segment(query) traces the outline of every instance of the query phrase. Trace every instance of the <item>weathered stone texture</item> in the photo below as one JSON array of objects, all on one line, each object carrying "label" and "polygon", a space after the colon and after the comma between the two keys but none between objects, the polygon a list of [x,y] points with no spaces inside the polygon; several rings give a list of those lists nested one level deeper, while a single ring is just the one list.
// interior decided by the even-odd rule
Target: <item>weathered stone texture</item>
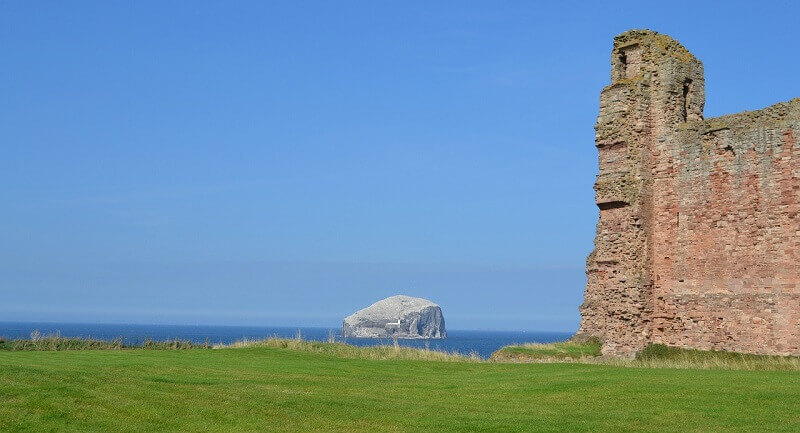
[{"label": "weathered stone texture", "polygon": [[703,120],[704,84],[702,64],[673,39],[653,32],[634,30],[616,37],[612,57],[612,84],[602,91],[596,138],[599,155],[599,173],[595,187],[600,214],[594,250],[587,260],[587,283],[579,335],[601,337],[605,354],[631,356],[650,342],[689,347],[770,354],[800,354],[800,267],[796,266],[800,248],[800,150],[796,138],[800,132],[800,98],[761,110]]},{"label": "weathered stone texture", "polygon": [[396,295],[377,302],[345,318],[342,327],[342,336],[358,338],[401,338],[405,339],[428,338],[446,338],[446,332],[444,319],[440,306],[426,299],[400,295]]}]

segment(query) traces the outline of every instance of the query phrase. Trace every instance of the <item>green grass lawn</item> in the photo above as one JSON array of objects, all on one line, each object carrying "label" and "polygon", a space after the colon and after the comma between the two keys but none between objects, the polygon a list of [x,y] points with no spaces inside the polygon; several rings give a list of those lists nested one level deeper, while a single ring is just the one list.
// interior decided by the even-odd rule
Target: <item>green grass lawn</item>
[{"label": "green grass lawn", "polygon": [[637,368],[584,364],[512,364],[410,360],[375,360],[347,358],[334,354],[265,347],[248,348],[163,350],[0,351],[0,431],[150,432],[159,431],[210,432],[336,431],[345,432],[630,432],[800,432],[800,373],[781,371],[739,371]]}]

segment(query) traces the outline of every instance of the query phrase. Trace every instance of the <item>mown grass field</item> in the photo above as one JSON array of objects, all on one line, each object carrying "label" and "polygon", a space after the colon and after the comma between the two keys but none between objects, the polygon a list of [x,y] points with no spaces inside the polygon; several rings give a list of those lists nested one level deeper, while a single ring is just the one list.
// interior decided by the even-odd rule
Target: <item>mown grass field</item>
[{"label": "mown grass field", "polygon": [[143,432],[166,431],[199,432],[422,432],[795,432],[800,431],[800,373],[787,371],[742,371],[636,368],[586,364],[519,364],[447,361],[358,359],[331,352],[319,352],[266,347],[218,349],[152,350],[0,351],[0,432]]}]

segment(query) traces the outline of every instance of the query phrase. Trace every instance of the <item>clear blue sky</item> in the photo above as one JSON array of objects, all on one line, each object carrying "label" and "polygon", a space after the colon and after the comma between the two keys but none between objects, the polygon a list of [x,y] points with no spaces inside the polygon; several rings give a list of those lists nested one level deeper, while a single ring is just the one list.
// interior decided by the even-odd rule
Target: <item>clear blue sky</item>
[{"label": "clear blue sky", "polygon": [[609,82],[612,36],[631,28],[650,28],[677,38],[706,64],[708,116],[759,108],[800,95],[797,19],[800,11],[795,2],[615,2],[603,6],[593,2],[407,1],[317,2],[1,1],[0,12],[0,320],[337,326],[345,315],[383,297],[399,293],[426,297],[442,304],[450,329],[576,330],[585,280],[584,261],[591,248],[597,214],[592,188],[597,168],[593,136],[599,90]]}]

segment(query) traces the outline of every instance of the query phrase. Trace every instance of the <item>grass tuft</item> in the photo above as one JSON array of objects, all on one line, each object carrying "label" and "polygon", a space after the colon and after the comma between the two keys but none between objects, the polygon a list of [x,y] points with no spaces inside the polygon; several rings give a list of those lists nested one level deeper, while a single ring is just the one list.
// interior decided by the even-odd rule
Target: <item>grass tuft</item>
[{"label": "grass tuft", "polygon": [[0,339],[0,350],[15,351],[50,351],[73,350],[97,350],[122,349],[124,346],[119,339],[109,341],[77,338],[67,338],[55,336],[49,336],[36,339],[27,340],[23,339],[7,340],[9,339]]},{"label": "grass tuft", "polygon": [[634,368],[703,369],[708,370],[740,370],[751,371],[760,370],[783,371],[800,371],[800,356],[778,356],[747,354],[732,352],[676,348],[660,344],[650,344],[638,354],[634,360],[601,356],[601,342],[595,338],[584,341],[571,340],[557,343],[543,344],[531,343],[504,347],[492,354],[490,360],[497,362],[526,362],[535,363],[568,362],[609,365]]},{"label": "grass tuft", "polygon": [[667,346],[662,344],[650,344],[637,355],[635,360],[622,363],[635,367],[658,368],[683,368],[729,370],[771,370],[800,371],[800,357],[794,356],[779,356],[748,354],[724,351],[688,349]]},{"label": "grass tuft", "polygon": [[108,341],[82,338],[65,338],[57,334],[44,336],[35,331],[30,339],[19,339],[11,340],[0,338],[0,351],[53,351],[76,350],[151,350],[216,349],[255,348],[259,347],[285,349],[297,351],[327,354],[345,358],[376,360],[418,360],[478,362],[482,360],[476,352],[466,355],[433,350],[402,347],[396,340],[391,345],[359,347],[337,342],[329,337],[329,342],[305,341],[299,331],[293,339],[271,337],[259,340],[244,339],[230,344],[209,344],[208,340],[202,344],[181,340],[155,341],[149,339],[138,345],[125,344],[121,338]]},{"label": "grass tuft", "polygon": [[30,339],[8,339],[0,337],[0,350],[11,351],[54,351],[77,350],[112,350],[133,349],[166,350],[205,348],[211,348],[210,343],[199,344],[183,340],[156,341],[148,339],[139,345],[125,344],[122,338],[110,340],[103,340],[87,338],[71,338],[63,337],[58,333],[51,335],[43,335],[37,331],[33,331]]},{"label": "grass tuft", "polygon": [[481,362],[481,358],[475,352],[469,355],[424,349],[403,347],[398,344],[364,347],[360,347],[337,342],[306,341],[299,339],[285,339],[274,337],[259,340],[244,339],[230,344],[220,344],[212,347],[216,349],[261,348],[273,348],[332,355],[343,358],[373,360],[421,360],[455,362]]},{"label": "grass tuft", "polygon": [[[765,370],[800,371],[800,356],[775,356],[676,348],[660,344],[650,344],[632,360],[601,356],[601,343],[597,338],[585,340],[571,340],[547,344],[531,343],[508,346],[493,353],[489,361],[499,363],[544,363],[565,362],[609,365],[636,368],[700,369],[713,370]],[[149,339],[138,345],[125,344],[122,339],[106,340],[79,338],[66,338],[59,335],[43,335],[35,331],[29,339],[11,339],[0,338],[0,351],[65,351],[88,350],[167,350],[202,349],[273,348],[312,353],[326,354],[342,358],[372,360],[418,360],[456,362],[484,362],[476,352],[467,355],[426,349],[401,347],[396,340],[389,345],[360,347],[334,341],[330,337],[328,342],[310,341],[303,340],[301,335],[289,339],[274,337],[257,340],[244,339],[230,344],[211,345],[208,341],[200,344],[182,340],[156,341]]]},{"label": "grass tuft", "polygon": [[504,347],[492,354],[490,360],[498,362],[561,362],[568,361],[572,362],[584,359],[597,357],[601,355],[601,344],[598,338],[591,338],[584,341],[569,340],[564,342],[546,343],[528,343]]}]

